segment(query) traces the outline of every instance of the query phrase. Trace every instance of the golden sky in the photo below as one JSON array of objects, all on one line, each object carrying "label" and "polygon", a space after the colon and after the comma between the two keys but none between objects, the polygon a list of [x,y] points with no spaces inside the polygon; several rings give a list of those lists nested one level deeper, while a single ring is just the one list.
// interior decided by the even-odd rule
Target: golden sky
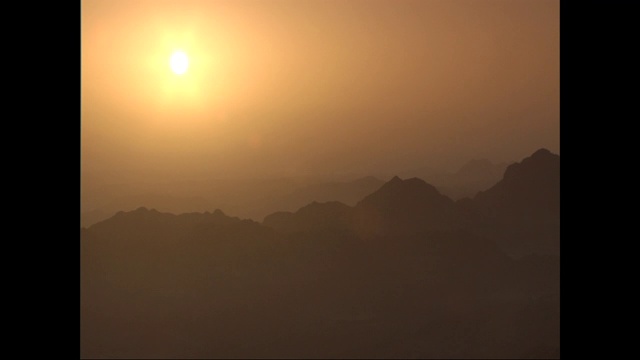
[{"label": "golden sky", "polygon": [[[192,1],[82,0],[81,73],[82,171],[178,177],[206,174],[215,177],[288,176],[315,174],[372,174],[425,166],[456,166],[472,158],[487,158],[496,162],[520,160],[542,146],[559,153],[559,1],[538,0],[402,0]],[[178,49],[189,55],[190,67],[181,77],[171,72],[168,58]]]}]

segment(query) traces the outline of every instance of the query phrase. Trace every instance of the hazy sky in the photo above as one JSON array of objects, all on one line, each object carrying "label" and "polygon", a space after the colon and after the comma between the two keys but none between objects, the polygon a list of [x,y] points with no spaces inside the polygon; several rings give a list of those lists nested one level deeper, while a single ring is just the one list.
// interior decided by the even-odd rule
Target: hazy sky
[{"label": "hazy sky", "polygon": [[[471,158],[487,158],[494,161],[518,161],[542,146],[559,153],[559,2],[543,0],[341,1],[239,1],[147,1],[83,0],[82,5],[82,51],[82,172],[171,178],[192,176],[235,177],[392,172],[428,165],[454,167]],[[189,56],[190,68],[180,77],[170,70],[169,57],[178,48]]]}]

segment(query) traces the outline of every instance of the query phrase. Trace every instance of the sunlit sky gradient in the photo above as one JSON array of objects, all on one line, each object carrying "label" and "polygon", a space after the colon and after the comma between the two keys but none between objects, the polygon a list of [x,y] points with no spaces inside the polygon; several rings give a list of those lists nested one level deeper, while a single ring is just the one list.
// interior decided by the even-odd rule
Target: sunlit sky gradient
[{"label": "sunlit sky gradient", "polygon": [[[497,162],[519,160],[542,146],[559,153],[559,2],[543,0],[341,1],[268,1],[149,1],[83,0],[81,25],[82,67],[81,74],[82,172],[115,177],[128,175],[146,178],[205,176],[220,177],[252,177],[389,173],[422,166],[455,168],[471,158],[487,158]],[[180,77],[172,72],[168,60],[176,49],[189,54],[189,70]]]}]

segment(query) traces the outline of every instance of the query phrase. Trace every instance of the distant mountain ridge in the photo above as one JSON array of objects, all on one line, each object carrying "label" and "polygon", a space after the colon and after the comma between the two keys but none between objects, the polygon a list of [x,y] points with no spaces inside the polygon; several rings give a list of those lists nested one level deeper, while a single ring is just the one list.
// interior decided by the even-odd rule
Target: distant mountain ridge
[{"label": "distant mountain ridge", "polygon": [[495,357],[500,358],[550,358],[559,357],[559,252],[554,252],[559,239],[559,218],[553,212],[559,191],[546,187],[559,185],[559,156],[541,150],[509,167],[501,181],[475,198],[453,201],[424,180],[392,178],[351,206],[335,201],[310,203],[293,212],[282,211],[266,216],[262,223],[225,215],[222,211],[174,215],[142,207],[132,211],[120,212],[108,219],[81,230],[81,357],[90,358],[328,357],[333,358],[382,357],[457,358]]},{"label": "distant mountain ridge", "polygon": [[403,180],[396,176],[360,201],[353,208],[338,202],[319,203],[315,202],[300,209],[296,212],[278,212],[265,217],[263,224],[287,232],[304,231],[325,227],[348,229],[355,232],[364,237],[381,236],[401,232],[413,232],[441,230],[451,225],[454,215],[454,202],[446,196],[440,194],[436,188],[417,178]]},{"label": "distant mountain ridge", "polygon": [[541,149],[518,163],[511,164],[506,170],[502,180],[488,190],[480,192],[474,199],[476,206],[492,216],[511,217],[532,216],[553,219],[559,218],[560,159],[559,155],[552,154],[548,149]]},{"label": "distant mountain ridge", "polygon": [[552,153],[546,149],[539,149],[530,156],[517,163],[510,165],[505,172],[503,179],[488,190],[478,193],[469,206],[487,219],[486,223],[491,224],[481,231],[484,235],[494,238],[509,253],[520,256],[534,252],[537,253],[559,255],[560,199],[560,156]]},{"label": "distant mountain ridge", "polygon": [[402,176],[407,178],[416,177],[423,179],[428,183],[434,186],[443,194],[455,200],[457,200],[467,197],[472,198],[480,191],[485,190],[492,186],[501,179],[508,164],[504,163],[495,164],[486,159],[471,159],[456,171],[451,173],[439,171],[429,168],[423,168],[405,171]]},{"label": "distant mountain ridge", "polygon": [[[257,221],[276,211],[293,211],[314,201],[318,202],[339,201],[351,207],[381,186],[386,182],[372,176],[367,176],[350,181],[333,181],[280,179],[244,181],[218,180],[205,180],[167,184],[145,184],[141,183],[94,187],[84,190],[90,195],[83,195],[81,218],[81,226],[87,227],[107,218],[119,211],[129,211],[142,207],[153,208],[171,213],[200,212],[213,208],[222,208],[229,213],[245,218],[251,218]],[[455,200],[464,197],[471,197],[495,184],[501,177],[507,164],[494,164],[485,159],[473,159],[466,163],[454,174],[417,170],[406,172],[420,175],[404,176],[409,178],[418,177],[433,185],[443,194]]]},{"label": "distant mountain ridge", "polygon": [[201,212],[213,208],[223,208],[229,213],[245,218],[250,218],[259,221],[272,212],[286,210],[295,210],[314,201],[322,202],[337,201],[352,205],[384,184],[382,180],[370,176],[349,181],[313,181],[309,183],[303,181],[299,183],[288,179],[258,181],[236,182],[218,180],[209,182],[178,184],[171,192],[178,195],[160,195],[162,188],[157,186],[140,194],[141,189],[109,189],[109,193],[121,194],[117,196],[110,195],[111,200],[100,206],[84,210],[81,215],[81,226],[87,227],[110,217],[119,211],[130,211],[140,207],[153,208],[170,213]]},{"label": "distant mountain ridge", "polygon": [[[559,255],[559,156],[541,148],[521,162],[510,165],[505,172],[503,179],[489,189],[480,193],[474,198],[455,202],[442,194],[433,186],[418,178],[403,180],[396,176],[352,207],[340,203],[322,204],[315,202],[302,209],[313,208],[323,215],[314,220],[311,212],[305,215],[291,212],[279,212],[266,217],[262,223],[284,232],[299,231],[326,226],[348,229],[364,237],[383,236],[391,234],[420,233],[464,229],[494,238],[510,253],[518,256],[533,252]],[[513,242],[515,238],[522,238],[522,243]]]}]

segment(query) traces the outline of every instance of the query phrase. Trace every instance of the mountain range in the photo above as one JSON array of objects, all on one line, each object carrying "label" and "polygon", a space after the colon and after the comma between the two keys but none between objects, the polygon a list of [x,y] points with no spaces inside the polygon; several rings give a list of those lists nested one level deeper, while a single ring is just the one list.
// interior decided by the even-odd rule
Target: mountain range
[{"label": "mountain range", "polygon": [[[315,199],[297,210],[272,212],[260,222],[229,216],[220,210],[176,215],[145,208],[122,212],[81,230],[81,354],[83,358],[252,358],[256,357],[397,358],[559,358],[559,156],[542,149],[519,162],[509,165],[498,183],[472,197],[455,201],[422,179],[394,177],[351,204]],[[359,191],[376,183],[375,179],[364,179]]]},{"label": "mountain range", "polygon": [[369,176],[349,181],[325,181],[318,179],[297,179],[211,180],[190,181],[165,184],[129,183],[116,186],[89,187],[85,192],[81,216],[81,226],[88,227],[100,221],[107,219],[122,210],[134,210],[140,207],[145,207],[173,213],[196,212],[203,212],[208,209],[223,208],[228,212],[240,217],[261,220],[267,215],[279,210],[295,210],[313,201],[339,201],[346,204],[352,205],[384,184],[382,180]]},{"label": "mountain range", "polygon": [[417,177],[422,179],[434,186],[443,194],[455,200],[474,197],[478,192],[488,189],[500,180],[509,164],[504,162],[496,164],[487,159],[473,159],[465,163],[456,171],[452,172],[442,171],[438,171],[428,167],[424,167],[405,171],[402,173],[402,177],[407,178]]},{"label": "mountain range", "polygon": [[[244,218],[249,218],[260,221],[267,215],[277,211],[294,211],[314,201],[319,202],[338,201],[351,206],[379,188],[392,176],[368,176],[350,180],[329,180],[318,178],[244,179],[208,179],[162,183],[152,183],[132,180],[118,183],[101,183],[99,176],[94,175],[83,181],[82,194],[81,226],[87,227],[113,216],[116,212],[134,210],[140,207],[145,207],[173,213],[196,212],[203,212],[208,209],[223,208],[228,213]],[[439,192],[455,200],[474,196],[479,192],[489,188],[500,180],[506,168],[506,163],[495,164],[485,159],[473,159],[466,163],[457,171],[452,173],[423,168],[403,172],[405,178],[419,177],[437,188]]]}]

